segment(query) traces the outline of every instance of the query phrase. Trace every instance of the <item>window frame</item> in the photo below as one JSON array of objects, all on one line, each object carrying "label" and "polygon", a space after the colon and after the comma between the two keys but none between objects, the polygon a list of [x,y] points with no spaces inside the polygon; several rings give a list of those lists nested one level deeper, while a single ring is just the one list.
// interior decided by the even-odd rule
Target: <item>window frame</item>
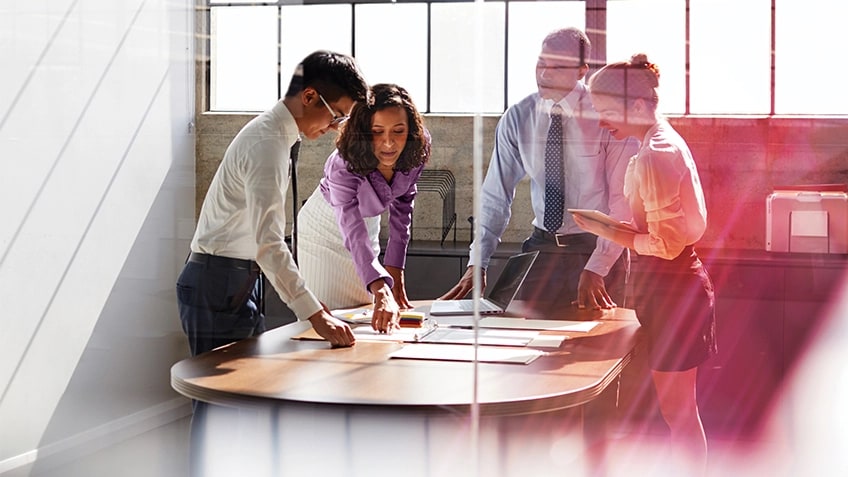
[{"label": "window frame", "polygon": [[[199,91],[201,95],[198,102],[203,113],[232,113],[232,111],[211,110],[211,31],[211,9],[243,6],[276,6],[278,17],[282,11],[282,7],[292,5],[317,5],[332,4],[350,5],[353,10],[351,17],[352,52],[356,57],[355,29],[356,5],[363,4],[422,3],[427,5],[427,26],[428,34],[426,60],[426,95],[421,112],[427,114],[459,114],[431,110],[432,39],[431,8],[433,4],[450,3],[473,3],[474,0],[285,0],[258,2],[238,1],[218,2],[211,0],[198,0],[198,25],[202,26],[203,31],[198,32],[198,50],[202,59],[198,64],[198,76],[203,82]],[[776,114],[776,50],[777,36],[776,32],[777,0],[770,0],[770,32],[769,111],[762,113],[726,113],[696,114],[691,112],[690,57],[691,0],[685,0],[685,57],[684,112],[669,116],[720,117],[844,117],[848,114],[800,113]],[[585,4],[585,30],[593,45],[592,56],[589,60],[589,76],[606,62],[606,24],[607,0],[482,0],[486,2],[505,2],[504,15],[504,68],[502,93],[503,101],[501,115],[509,106],[509,58],[508,54],[509,34],[509,3],[535,1],[570,2],[578,1]],[[281,70],[280,26],[278,21],[277,73],[278,97],[282,96],[287,79]]]}]

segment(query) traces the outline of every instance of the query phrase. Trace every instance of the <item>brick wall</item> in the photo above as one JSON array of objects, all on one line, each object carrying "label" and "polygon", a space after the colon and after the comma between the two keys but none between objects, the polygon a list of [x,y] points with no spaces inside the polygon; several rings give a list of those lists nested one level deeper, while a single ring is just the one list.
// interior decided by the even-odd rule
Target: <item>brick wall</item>
[{"label": "brick wall", "polygon": [[[688,117],[669,119],[689,143],[697,162],[708,204],[709,227],[701,243],[702,248],[765,249],[765,199],[775,185],[831,183],[848,184],[848,118],[710,118]],[[474,153],[474,122],[472,116],[429,116],[424,119],[433,137],[433,150],[430,168],[451,170],[456,177],[457,241],[467,241],[470,236],[468,217],[472,215],[472,161]],[[231,139],[252,116],[243,114],[205,114],[198,118],[196,167],[197,181],[197,210],[226,147]],[[299,171],[299,200],[306,200],[320,180],[324,160],[332,149],[335,135],[331,133],[316,141],[305,141],[301,151]],[[437,193],[420,193],[416,205],[413,236],[417,240],[438,240],[441,236],[442,212],[441,199]],[[532,213],[529,203],[529,184],[525,178],[517,190],[512,219],[503,240],[509,242],[520,242],[528,234]],[[484,168],[489,162],[497,116],[487,116],[481,120],[482,155]]]}]

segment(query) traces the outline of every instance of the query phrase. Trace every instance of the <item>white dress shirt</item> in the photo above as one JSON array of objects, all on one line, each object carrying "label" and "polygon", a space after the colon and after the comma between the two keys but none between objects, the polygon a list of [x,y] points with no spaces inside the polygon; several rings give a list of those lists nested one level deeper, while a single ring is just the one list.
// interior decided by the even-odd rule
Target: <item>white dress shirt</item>
[{"label": "white dress shirt", "polygon": [[685,246],[696,243],[706,231],[707,213],[705,199],[694,159],[686,142],[666,121],[661,121],[649,130],[644,138],[638,155],[629,161],[625,182],[625,191],[633,210],[635,223],[643,233],[634,236],[634,250],[641,255],[651,255],[670,260],[677,257]]},{"label": "white dress shirt", "polygon": [[191,251],[226,257],[255,260],[282,299],[300,320],[304,320],[322,308],[314,294],[308,290],[284,240],[286,219],[285,208],[286,192],[289,184],[290,148],[299,138],[297,123],[281,100],[273,107],[250,121],[236,136],[228,148],[205,197],[191,245]]},{"label": "white dress shirt", "polygon": [[[494,151],[482,188],[481,232],[472,245],[481,247],[481,267],[487,267],[511,216],[511,207],[516,186],[525,175],[530,177],[531,202],[534,213],[533,226],[543,229],[545,186],[545,149],[553,101],[541,98],[538,93],[533,93],[508,109],[497,125]],[[625,172],[628,161],[638,151],[638,142],[632,138],[622,141],[614,140],[607,130],[600,127],[585,84],[581,82],[558,104],[563,108],[564,159],[564,208],[598,209],[621,221],[631,221],[629,205],[623,193]],[[622,247],[605,239],[600,239],[585,268],[605,277],[622,252]],[[548,232],[566,234],[585,233],[574,222],[569,212],[565,211],[560,229]]]}]

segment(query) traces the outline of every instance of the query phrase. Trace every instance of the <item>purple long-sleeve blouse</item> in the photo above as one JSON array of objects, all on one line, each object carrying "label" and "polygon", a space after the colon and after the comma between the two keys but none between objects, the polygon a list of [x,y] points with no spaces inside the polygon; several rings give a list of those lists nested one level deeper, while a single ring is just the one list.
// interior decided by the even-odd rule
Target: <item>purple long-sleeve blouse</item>
[{"label": "purple long-sleeve blouse", "polygon": [[417,183],[424,166],[420,166],[406,173],[397,171],[389,184],[377,169],[364,176],[349,172],[341,155],[336,149],[327,159],[319,186],[324,197],[334,210],[339,228],[346,247],[350,252],[358,274],[365,287],[382,277],[389,286],[393,286],[393,280],[379,260],[371,247],[371,241],[363,218],[377,216],[389,209],[389,237],[384,256],[383,265],[404,269],[409,238],[414,199],[417,193]]}]

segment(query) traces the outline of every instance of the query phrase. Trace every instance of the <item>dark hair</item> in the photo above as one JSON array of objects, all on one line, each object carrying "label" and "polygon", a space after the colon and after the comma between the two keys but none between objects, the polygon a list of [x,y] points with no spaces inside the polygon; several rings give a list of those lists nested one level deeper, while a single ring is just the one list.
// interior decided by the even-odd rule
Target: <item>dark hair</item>
[{"label": "dark hair", "polygon": [[285,96],[294,97],[308,87],[315,88],[328,102],[336,101],[345,96],[349,97],[356,102],[365,100],[368,93],[368,86],[361,74],[354,59],[347,55],[323,50],[319,50],[312,53],[302,60],[295,69]]},{"label": "dark hair", "polygon": [[591,53],[591,43],[587,35],[580,29],[570,27],[553,31],[546,36],[542,44],[541,48],[563,53],[567,55],[575,55],[575,60],[577,60],[581,66],[588,64]]},{"label": "dark hair", "polygon": [[407,141],[394,168],[396,171],[407,172],[425,163],[430,157],[430,147],[423,124],[422,118],[406,90],[398,85],[381,83],[374,85],[367,101],[356,102],[336,141],[336,145],[340,154],[346,162],[348,171],[361,175],[366,175],[377,168],[378,161],[373,151],[372,119],[376,112],[391,107],[401,107],[407,112],[408,132]]},{"label": "dark hair", "polygon": [[629,104],[638,99],[646,100],[655,109],[659,100],[657,91],[660,74],[658,66],[648,61],[647,55],[643,53],[637,53],[632,56],[630,60],[608,64],[591,76],[588,85],[591,94],[600,94],[619,98],[624,104]]}]

